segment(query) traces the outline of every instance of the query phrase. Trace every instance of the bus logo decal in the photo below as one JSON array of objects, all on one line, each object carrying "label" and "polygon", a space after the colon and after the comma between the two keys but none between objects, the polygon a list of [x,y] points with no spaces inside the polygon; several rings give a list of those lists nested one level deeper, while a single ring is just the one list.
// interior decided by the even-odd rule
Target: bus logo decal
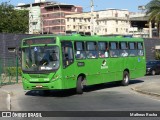
[{"label": "bus logo decal", "polygon": [[108,69],[107,63],[106,60],[103,60],[101,67],[101,69]]}]

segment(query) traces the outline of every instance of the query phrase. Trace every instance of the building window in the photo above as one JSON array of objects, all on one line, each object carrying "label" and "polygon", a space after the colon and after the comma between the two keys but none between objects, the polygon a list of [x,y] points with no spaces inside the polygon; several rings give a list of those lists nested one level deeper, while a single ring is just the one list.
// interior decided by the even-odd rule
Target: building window
[{"label": "building window", "polygon": [[99,18],[99,14],[97,14],[96,17]]},{"label": "building window", "polygon": [[124,14],[126,15],[124,16],[128,18],[130,16],[128,14]]},{"label": "building window", "polygon": [[115,13],[115,17],[118,17],[118,13]]},{"label": "building window", "polygon": [[116,28],[116,32],[118,32],[118,28]]},{"label": "building window", "polygon": [[17,47],[9,47],[8,50],[8,52],[15,52],[16,48]]}]

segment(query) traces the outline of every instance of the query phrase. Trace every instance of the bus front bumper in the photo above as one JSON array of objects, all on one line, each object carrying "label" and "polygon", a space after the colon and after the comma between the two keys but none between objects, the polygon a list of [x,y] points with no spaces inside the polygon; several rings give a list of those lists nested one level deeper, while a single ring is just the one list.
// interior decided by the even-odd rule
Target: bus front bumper
[{"label": "bus front bumper", "polygon": [[59,88],[59,90],[63,89],[62,82],[61,84],[61,79],[56,80],[52,82],[46,83],[37,83],[39,82],[35,83],[32,83],[24,79],[23,80],[23,86],[24,90],[58,90]]}]

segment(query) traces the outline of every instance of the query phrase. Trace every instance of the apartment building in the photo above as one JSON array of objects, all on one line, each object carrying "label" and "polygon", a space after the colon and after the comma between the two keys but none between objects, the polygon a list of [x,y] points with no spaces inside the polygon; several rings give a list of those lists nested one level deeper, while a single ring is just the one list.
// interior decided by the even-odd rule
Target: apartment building
[{"label": "apartment building", "polygon": [[65,26],[65,15],[73,14],[78,13],[82,13],[82,8],[81,6],[77,6],[73,5],[65,4],[54,2],[46,2],[46,0],[35,0],[35,2],[30,4],[19,4],[17,7],[17,9],[24,9],[29,10],[29,34],[36,34],[34,33],[43,34],[65,34],[66,29]]},{"label": "apartment building", "polygon": [[91,26],[91,13],[87,12],[85,13],[76,14],[70,15],[66,15],[66,34],[78,33],[82,34],[89,35],[91,34],[91,30],[94,25],[96,25],[96,21],[95,16],[96,18],[96,12],[93,12],[94,20],[93,18],[93,23]]},{"label": "apartment building", "polygon": [[45,5],[41,6],[41,13],[43,24],[43,33],[54,34],[65,34],[66,29],[65,16],[68,15],[78,13],[82,13],[82,8],[81,6],[77,6],[66,4],[61,4],[55,3],[51,2],[53,3],[49,3]]},{"label": "apartment building", "polygon": [[91,27],[93,27],[94,34],[101,35],[122,35],[122,34],[124,35],[129,33],[128,30],[130,26],[129,17],[129,12],[128,10],[112,9],[108,9],[106,10],[105,10],[93,12],[93,24],[91,24],[91,14],[90,12],[86,13],[75,14],[71,15],[67,15],[66,18],[66,33],[73,33],[75,32],[87,34],[91,34]]},{"label": "apartment building", "polygon": [[43,24],[41,14],[41,6],[43,6],[51,2],[45,2],[45,0],[40,0],[42,1],[38,0],[34,0],[36,1],[33,3],[27,4],[23,3],[19,3],[17,7],[16,5],[16,9],[21,10],[21,9],[26,10],[30,11],[29,12],[29,34],[39,34],[43,32]]}]

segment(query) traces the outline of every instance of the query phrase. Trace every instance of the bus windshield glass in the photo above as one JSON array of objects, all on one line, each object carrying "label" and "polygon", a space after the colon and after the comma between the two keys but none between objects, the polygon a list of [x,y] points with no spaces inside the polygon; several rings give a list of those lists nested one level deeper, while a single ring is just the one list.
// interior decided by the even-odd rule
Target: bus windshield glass
[{"label": "bus windshield glass", "polygon": [[22,51],[22,69],[23,71],[34,72],[41,72],[45,71],[54,70],[58,69],[59,65],[59,47],[57,46],[33,46],[35,47],[31,47],[23,48]]}]

